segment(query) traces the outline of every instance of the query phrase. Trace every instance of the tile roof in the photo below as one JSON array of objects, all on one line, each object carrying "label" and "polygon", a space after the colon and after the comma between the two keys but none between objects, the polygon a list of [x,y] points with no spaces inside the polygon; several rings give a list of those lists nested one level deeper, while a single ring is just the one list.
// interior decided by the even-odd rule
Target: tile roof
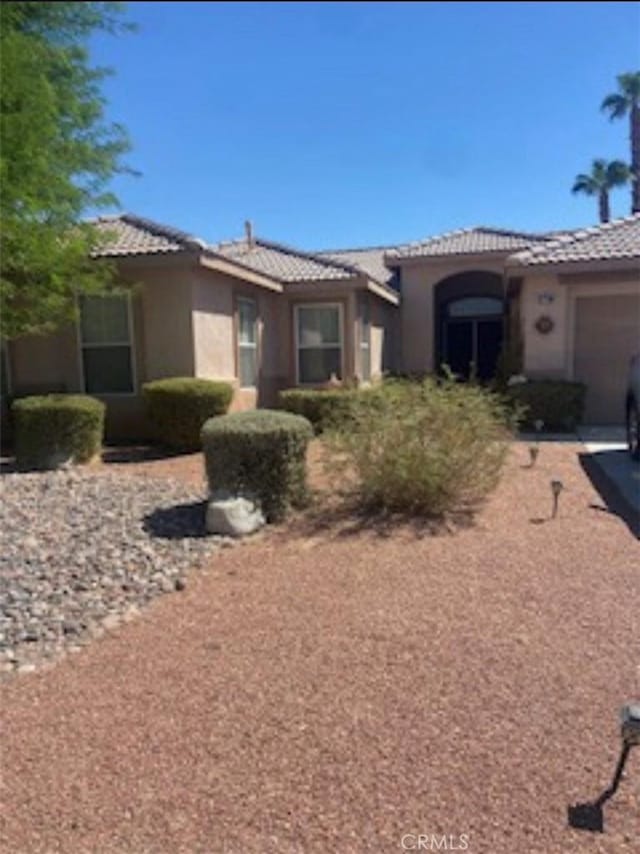
[{"label": "tile roof", "polygon": [[530,266],[561,263],[640,258],[640,213],[588,228],[580,229],[558,236],[542,245],[531,247],[512,256],[507,263]]},{"label": "tile roof", "polygon": [[214,253],[240,264],[250,269],[277,279],[282,282],[291,282],[332,279],[350,279],[362,272],[352,265],[328,258],[316,253],[307,253],[281,244],[255,238],[250,243],[245,239],[221,243],[210,247]]},{"label": "tile roof", "polygon": [[498,253],[511,252],[548,239],[542,235],[479,226],[453,231],[412,243],[401,245],[387,252],[388,260],[414,257],[432,257],[465,254]]},{"label": "tile roof", "polygon": [[109,239],[104,246],[93,252],[94,257],[113,257],[176,253],[184,251],[206,249],[206,243],[198,238],[172,227],[163,225],[147,219],[129,214],[122,214],[114,216],[102,216],[90,221],[94,225]]},{"label": "tile roof", "polygon": [[375,281],[388,284],[393,277],[393,273],[385,264],[384,258],[386,253],[394,247],[374,247],[355,249],[321,250],[316,254],[321,257],[354,266],[361,270]]},{"label": "tile roof", "polygon": [[282,244],[255,238],[249,243],[246,238],[212,245],[181,230],[127,213],[118,215],[100,217],[91,221],[108,239],[105,244],[93,252],[94,257],[123,257],[172,254],[183,252],[200,252],[211,257],[217,256],[249,271],[260,274],[281,283],[288,283],[318,280],[349,280],[363,274],[376,281],[389,291],[390,296],[396,293],[386,284],[391,275],[382,262],[384,248],[375,249],[338,251],[334,253],[315,253],[302,251]]}]

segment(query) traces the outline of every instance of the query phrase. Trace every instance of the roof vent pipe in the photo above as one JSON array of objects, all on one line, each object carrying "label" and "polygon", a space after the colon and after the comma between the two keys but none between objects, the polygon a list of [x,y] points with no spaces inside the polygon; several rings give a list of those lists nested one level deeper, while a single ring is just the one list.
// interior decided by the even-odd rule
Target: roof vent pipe
[{"label": "roof vent pipe", "polygon": [[253,228],[252,222],[249,220],[245,220],[245,231],[247,244],[251,247],[254,245],[254,241]]}]

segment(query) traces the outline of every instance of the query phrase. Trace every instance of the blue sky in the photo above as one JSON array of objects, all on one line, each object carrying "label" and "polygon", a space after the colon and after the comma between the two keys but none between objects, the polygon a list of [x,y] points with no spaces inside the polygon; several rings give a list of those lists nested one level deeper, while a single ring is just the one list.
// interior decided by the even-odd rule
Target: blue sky
[{"label": "blue sky", "polygon": [[[241,235],[244,219],[251,219],[258,235],[308,248],[385,244],[410,240],[455,228],[480,224],[534,230],[579,226],[596,221],[596,200],[570,195],[574,174],[587,170],[594,156],[629,159],[627,120],[611,122],[598,109],[603,96],[615,89],[615,74],[639,67],[640,4],[615,2],[537,3],[293,3],[132,2],[127,16],[139,26],[137,33],[114,38],[100,35],[91,44],[92,60],[117,72],[105,84],[109,118],[127,126],[134,145],[128,161],[142,177],[119,176],[113,183],[123,209],[180,227],[212,241]],[[613,215],[629,213],[629,192],[626,188],[612,193]]]}]

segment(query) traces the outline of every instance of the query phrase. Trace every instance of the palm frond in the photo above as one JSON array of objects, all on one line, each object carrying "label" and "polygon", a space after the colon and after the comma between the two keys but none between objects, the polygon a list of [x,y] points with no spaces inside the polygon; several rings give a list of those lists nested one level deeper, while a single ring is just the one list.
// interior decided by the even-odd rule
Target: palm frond
[{"label": "palm frond", "polygon": [[629,72],[618,75],[617,79],[620,92],[626,97],[628,101],[631,101],[640,99],[640,71]]},{"label": "palm frond", "polygon": [[583,193],[587,195],[594,195],[598,193],[600,188],[591,176],[583,173],[577,175],[571,192],[575,194],[579,193]]},{"label": "palm frond", "polygon": [[606,176],[607,186],[611,188],[625,185],[630,179],[631,175],[631,171],[627,163],[620,160],[616,160],[609,163],[606,170]]},{"label": "palm frond", "polygon": [[625,116],[629,107],[627,100],[622,94],[614,93],[605,97],[601,105],[601,110],[608,113],[611,120]]}]

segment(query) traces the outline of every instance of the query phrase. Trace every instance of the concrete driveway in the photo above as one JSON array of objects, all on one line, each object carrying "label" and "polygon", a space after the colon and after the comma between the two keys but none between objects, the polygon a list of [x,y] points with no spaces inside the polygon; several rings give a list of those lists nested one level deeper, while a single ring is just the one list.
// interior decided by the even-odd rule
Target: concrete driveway
[{"label": "concrete driveway", "polygon": [[627,448],[623,428],[585,428],[580,431],[580,438],[588,453],[581,458],[582,464],[611,511],[623,517],[636,536],[640,536],[640,464],[631,460]]}]

